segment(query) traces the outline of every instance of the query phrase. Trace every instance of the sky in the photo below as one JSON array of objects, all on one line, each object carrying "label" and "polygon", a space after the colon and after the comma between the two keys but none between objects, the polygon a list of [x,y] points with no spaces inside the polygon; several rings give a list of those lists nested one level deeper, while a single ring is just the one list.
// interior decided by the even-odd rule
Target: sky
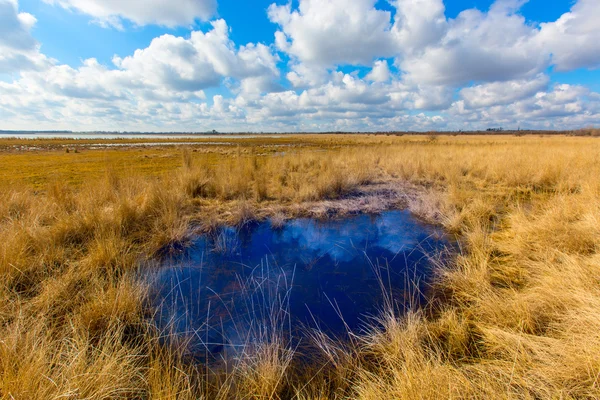
[{"label": "sky", "polygon": [[600,0],[126,0],[0,0],[0,130],[164,131],[193,132],[213,131],[233,132],[477,130],[491,128],[518,129],[576,129],[600,124]]}]

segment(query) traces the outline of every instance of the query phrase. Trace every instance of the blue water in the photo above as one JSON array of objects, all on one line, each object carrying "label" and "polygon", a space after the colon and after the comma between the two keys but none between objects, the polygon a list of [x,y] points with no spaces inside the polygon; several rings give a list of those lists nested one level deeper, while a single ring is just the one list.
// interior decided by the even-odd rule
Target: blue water
[{"label": "blue water", "polygon": [[360,333],[385,306],[401,311],[409,307],[418,307],[429,282],[433,266],[430,257],[437,255],[449,245],[440,229],[421,223],[407,211],[389,211],[378,215],[360,215],[336,220],[318,221],[310,219],[293,220],[278,228],[267,222],[247,226],[241,229],[225,228],[212,235],[198,237],[189,248],[166,260],[153,278],[152,305],[158,309],[154,318],[159,329],[173,337],[182,338],[191,352],[215,354],[227,349],[239,348],[254,341],[269,340],[274,335],[282,335],[292,342],[302,341],[312,329],[317,328],[331,336],[346,337],[349,332]]}]

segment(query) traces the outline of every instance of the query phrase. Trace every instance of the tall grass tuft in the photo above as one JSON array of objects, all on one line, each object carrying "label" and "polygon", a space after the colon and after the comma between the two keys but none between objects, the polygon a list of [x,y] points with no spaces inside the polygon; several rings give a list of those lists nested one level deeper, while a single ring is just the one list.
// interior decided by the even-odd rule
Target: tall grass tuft
[{"label": "tall grass tuft", "polygon": [[[76,398],[347,398],[370,399],[399,398],[600,398],[600,291],[598,287],[600,199],[600,144],[595,137],[460,136],[431,141],[419,136],[327,136],[283,137],[283,144],[302,142],[284,155],[270,156],[250,148],[265,143],[248,141],[236,149],[218,148],[219,153],[145,149],[138,153],[83,152],[75,158],[61,149],[28,154],[27,164],[57,167],[62,179],[51,179],[50,168],[26,169],[20,154],[2,154],[5,171],[0,197],[0,397],[20,399]],[[152,259],[179,250],[193,228],[241,223],[275,214],[275,221],[302,214],[313,202],[344,200],[379,184],[389,188],[413,188],[405,203],[422,218],[439,223],[459,238],[462,251],[450,264],[438,269],[430,306],[407,314],[383,314],[367,333],[343,344],[314,333],[319,351],[311,363],[299,366],[290,360],[295,351],[283,336],[262,335],[230,369],[218,370],[185,359],[178,348],[166,346],[148,319],[147,288],[137,280]],[[127,166],[105,164],[108,158],[128,161]]]}]

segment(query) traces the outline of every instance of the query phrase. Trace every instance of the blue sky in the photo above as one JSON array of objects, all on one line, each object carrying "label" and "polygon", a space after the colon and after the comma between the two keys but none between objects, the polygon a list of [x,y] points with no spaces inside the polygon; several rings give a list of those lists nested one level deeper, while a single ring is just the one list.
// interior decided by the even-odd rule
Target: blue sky
[{"label": "blue sky", "polygon": [[600,124],[600,14],[600,3],[596,0],[397,0],[393,1],[355,0],[236,1],[232,0],[161,0],[121,2],[117,0],[0,0],[0,47],[0,125],[0,129],[163,130],[283,131],[479,129],[491,126],[513,126],[560,129]]}]

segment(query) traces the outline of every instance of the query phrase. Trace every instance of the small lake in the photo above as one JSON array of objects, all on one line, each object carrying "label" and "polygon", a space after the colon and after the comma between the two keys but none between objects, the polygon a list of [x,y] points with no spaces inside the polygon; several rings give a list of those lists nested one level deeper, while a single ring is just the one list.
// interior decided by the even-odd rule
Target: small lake
[{"label": "small lake", "polygon": [[440,228],[421,223],[407,211],[389,211],[376,215],[359,215],[346,218],[322,221],[307,219],[290,220],[281,226],[275,226],[269,221],[247,226],[241,229],[224,228],[214,234],[199,237],[179,255],[163,261],[162,265],[152,277],[152,304],[158,311],[154,318],[157,326],[171,338],[186,340],[186,347],[193,354],[216,354],[226,351],[233,351],[255,341],[267,340],[275,334],[283,335],[296,343],[300,343],[310,330],[317,328],[333,337],[345,338],[349,332],[358,333],[388,304],[399,310],[419,306],[432,274],[433,263],[430,256],[438,257],[449,244]]}]

